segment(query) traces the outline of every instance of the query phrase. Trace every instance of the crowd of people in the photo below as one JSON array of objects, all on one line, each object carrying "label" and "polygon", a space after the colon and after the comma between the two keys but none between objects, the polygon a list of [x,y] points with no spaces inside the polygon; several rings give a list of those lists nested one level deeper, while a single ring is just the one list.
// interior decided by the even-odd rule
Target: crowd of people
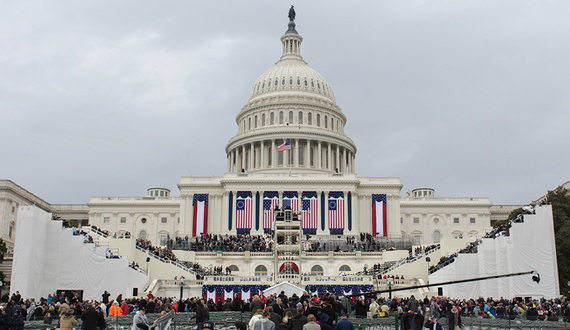
[{"label": "crowd of people", "polygon": [[543,298],[535,300],[478,298],[474,299],[451,299],[444,297],[417,299],[413,296],[406,298],[395,298],[376,297],[372,295],[353,298],[348,296],[338,296],[331,291],[321,295],[305,293],[299,295],[295,294],[288,296],[283,292],[266,296],[262,293],[243,301],[237,293],[232,298],[222,299],[187,298],[180,299],[149,296],[123,299],[121,294],[113,301],[105,290],[100,301],[83,301],[77,293],[63,292],[39,299],[23,299],[19,292],[14,293],[11,297],[7,294],[1,297],[0,308],[0,329],[21,330],[27,320],[43,320],[46,325],[55,327],[56,321],[60,329],[70,329],[77,324],[78,317],[83,320],[82,330],[101,330],[106,328],[105,317],[123,315],[143,315],[149,313],[158,313],[164,315],[170,312],[194,312],[199,330],[209,319],[209,313],[221,311],[238,311],[250,314],[249,329],[255,330],[258,321],[265,323],[262,329],[296,330],[318,330],[313,324],[318,324],[320,330],[344,330],[347,317],[359,318],[397,316],[406,329],[420,329],[425,325],[433,325],[445,317],[450,330],[455,329],[455,325],[461,326],[461,317],[475,317],[493,319],[508,319],[521,318],[529,320],[570,320],[570,308],[565,298],[547,300]]},{"label": "crowd of people", "polygon": [[181,237],[167,239],[166,246],[172,249],[178,249],[196,251],[213,251],[236,252],[242,252],[246,251],[257,252],[269,252],[273,251],[274,242],[270,235],[266,234],[262,235],[233,235],[203,234],[202,236],[191,238],[187,236],[183,238]]},{"label": "crowd of people", "polygon": [[147,251],[151,254],[163,259],[171,261],[177,261],[177,259],[175,255],[170,248],[166,247],[157,247],[153,246],[151,242],[149,240],[145,240],[140,238],[136,240],[136,246],[142,249]]}]

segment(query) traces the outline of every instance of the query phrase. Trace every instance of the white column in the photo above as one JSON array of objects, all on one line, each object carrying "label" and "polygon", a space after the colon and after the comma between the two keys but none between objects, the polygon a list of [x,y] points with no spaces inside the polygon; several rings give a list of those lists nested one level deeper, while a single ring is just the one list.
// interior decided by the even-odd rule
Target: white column
[{"label": "white column", "polygon": [[347,171],[347,152],[346,148],[343,148],[343,152],[342,169],[341,173],[346,173]]},{"label": "white column", "polygon": [[276,166],[276,159],[275,154],[276,156],[275,143],[275,139],[272,139],[272,141],[271,154],[269,156],[272,160],[272,166],[270,167],[275,168]]},{"label": "white column", "polygon": [[299,139],[295,139],[295,148],[293,154],[293,163],[294,167],[299,167]]},{"label": "white column", "polygon": [[321,169],[322,167],[322,153],[321,142],[319,139],[317,149],[317,164],[316,168],[318,169]]},{"label": "white column", "polygon": [[253,147],[254,147],[253,143],[254,142],[250,143],[250,148],[249,163],[248,170],[254,169],[254,156]]},{"label": "white column", "polygon": [[340,161],[340,148],[337,144],[336,151],[336,162],[335,160],[336,164],[335,163],[336,167],[337,168],[339,169],[339,172],[341,172],[340,166],[341,168]]},{"label": "white column", "polygon": [[328,166],[325,167],[329,170],[332,170],[332,147],[330,143],[328,143],[328,157],[327,155]]},{"label": "white column", "polygon": [[304,167],[309,168],[310,168],[311,152],[311,142],[308,138],[306,141],[305,159]]},{"label": "white column", "polygon": [[242,151],[241,149],[242,162],[241,167],[239,171],[240,173],[242,169],[246,170],[246,154],[245,145],[242,145],[241,147]]}]

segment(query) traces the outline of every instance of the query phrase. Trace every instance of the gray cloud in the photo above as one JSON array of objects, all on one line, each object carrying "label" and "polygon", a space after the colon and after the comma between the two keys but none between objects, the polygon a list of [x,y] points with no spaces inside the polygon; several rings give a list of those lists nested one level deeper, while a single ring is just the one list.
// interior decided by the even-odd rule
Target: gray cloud
[{"label": "gray cloud", "polygon": [[[288,3],[244,2],[155,2],[147,1],[104,2],[4,1],[0,15],[0,137],[0,177],[9,178],[52,203],[84,203],[93,195],[143,195],[148,186],[161,185],[175,190],[182,175],[222,175],[226,169],[224,145],[237,131],[235,116],[246,102],[254,80],[279,59],[281,48],[279,37],[286,31]],[[338,1],[297,4],[297,29],[304,38],[302,53],[306,61],[326,78],[349,121],[344,131],[358,143],[357,173],[364,176],[399,176],[406,189],[422,186],[433,186],[439,196],[489,196],[494,203],[526,203],[567,180],[570,104],[569,23],[570,6],[563,1],[362,2],[351,5]]]}]

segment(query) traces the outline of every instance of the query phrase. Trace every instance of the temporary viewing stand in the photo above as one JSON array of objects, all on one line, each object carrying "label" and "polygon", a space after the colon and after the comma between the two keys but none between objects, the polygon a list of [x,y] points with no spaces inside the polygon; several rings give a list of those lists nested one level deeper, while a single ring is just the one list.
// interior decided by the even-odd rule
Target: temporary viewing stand
[{"label": "temporary viewing stand", "polygon": [[275,212],[274,232],[275,245],[274,262],[275,277],[274,275],[274,285],[285,281],[295,285],[299,285],[301,271],[300,266],[302,226],[299,217],[299,213],[290,209],[280,210]]}]

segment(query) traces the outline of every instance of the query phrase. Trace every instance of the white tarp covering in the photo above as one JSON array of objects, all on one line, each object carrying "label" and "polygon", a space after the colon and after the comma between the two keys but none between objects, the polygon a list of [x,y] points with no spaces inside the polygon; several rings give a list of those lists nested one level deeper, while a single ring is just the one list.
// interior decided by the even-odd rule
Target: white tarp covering
[{"label": "white tarp covering", "polygon": [[83,290],[83,298],[101,300],[102,293],[106,290],[114,297],[122,293],[124,297],[132,296],[133,288],[138,288],[141,293],[148,285],[148,276],[128,267],[128,259],[107,259],[105,255],[107,250],[92,243],[84,244],[84,235],[74,236],[72,228],[63,229],[61,221],[51,221],[51,214],[33,206],[20,206],[18,213],[12,274],[11,292],[20,291],[23,298],[34,298],[38,299],[54,293],[58,290]]},{"label": "white tarp covering", "polygon": [[268,296],[274,293],[278,295],[283,291],[288,297],[291,297],[295,292],[299,297],[303,295],[303,290],[300,288],[288,282],[283,282],[264,290],[263,295]]},{"label": "white tarp covering", "polygon": [[478,248],[478,254],[460,254],[456,257],[454,262],[429,276],[429,283],[433,283],[529,271],[534,270],[540,274],[541,283],[535,284],[529,275],[443,286],[443,292],[444,296],[461,299],[484,297],[500,298],[529,297],[537,298],[544,297],[548,299],[559,297],[559,285],[552,212],[551,206],[536,207],[536,214],[525,214],[523,223],[512,223],[509,236],[503,236],[495,238],[484,238]]}]

